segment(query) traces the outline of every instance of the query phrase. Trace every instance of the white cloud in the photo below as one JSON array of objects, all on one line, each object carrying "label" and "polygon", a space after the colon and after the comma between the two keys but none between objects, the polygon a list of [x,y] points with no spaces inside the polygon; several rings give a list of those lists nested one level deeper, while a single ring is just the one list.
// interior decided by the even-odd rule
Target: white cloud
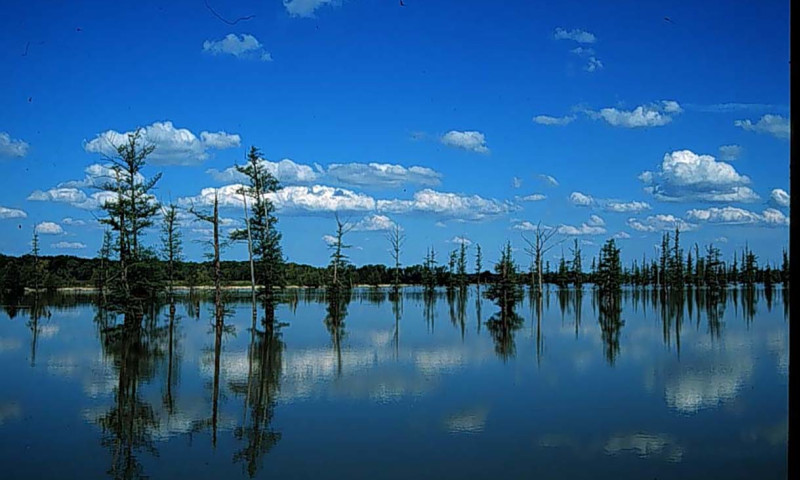
[{"label": "white cloud", "polygon": [[698,155],[688,149],[665,154],[658,172],[643,172],[639,177],[645,184],[651,184],[644,189],[654,195],[657,199],[665,201],[680,201],[745,202],[758,200],[758,195],[748,186],[750,179],[746,176],[739,174],[733,166],[727,163],[718,161],[711,155]]},{"label": "white cloud", "polygon": [[23,210],[4,207],[0,205],[0,219],[21,218],[26,218],[27,214]]},{"label": "white cloud", "polygon": [[81,249],[86,248],[85,244],[78,242],[67,242],[61,241],[63,242],[59,242],[51,244],[51,247],[58,249]]},{"label": "white cloud", "polygon": [[[101,165],[103,164],[92,164],[85,168],[84,171],[86,175],[83,180],[74,180],[60,183],[57,187],[62,188],[66,187],[70,188],[81,188],[86,187],[99,186],[112,181],[116,178],[111,164]],[[141,183],[145,180],[141,174],[137,174],[135,179],[137,183]]]},{"label": "white cloud", "polygon": [[414,184],[428,186],[435,186],[440,184],[441,174],[429,168],[417,166],[405,167],[400,165],[373,163],[366,164],[360,163],[351,163],[349,164],[331,164],[327,169],[327,175],[333,179],[349,185],[378,187],[398,187],[405,184]]},{"label": "white cloud", "polygon": [[757,123],[752,123],[751,120],[738,120],[734,122],[734,125],[749,131],[753,131],[759,133],[768,133],[778,138],[789,139],[790,135],[790,124],[788,119],[780,115],[766,114],[761,117]]},{"label": "white cloud", "polygon": [[651,209],[651,206],[646,202],[637,201],[623,202],[612,200],[605,202],[603,208],[607,211],[613,212],[638,213],[642,211]]},{"label": "white cloud", "polygon": [[59,224],[52,222],[40,222],[35,228],[38,233],[43,234],[52,234],[54,235],[59,234],[63,234],[64,232],[62,228]]},{"label": "white cloud", "polygon": [[790,196],[787,192],[782,189],[773,189],[770,195],[770,204],[776,207],[784,207],[788,208],[790,205]]},{"label": "white cloud", "polygon": [[686,215],[689,219],[702,222],[721,224],[779,226],[789,225],[789,218],[777,209],[766,209],[761,214],[740,208],[727,206],[722,208],[694,209],[688,210]]},{"label": "white cloud", "polygon": [[555,40],[572,40],[582,44],[595,43],[596,37],[591,33],[579,29],[567,30],[560,27],[555,29],[554,36]]},{"label": "white cloud", "polygon": [[629,218],[627,224],[635,230],[645,232],[672,231],[677,228],[681,231],[688,231],[696,229],[698,225],[687,222],[670,214],[656,214],[658,215],[649,216],[642,220],[634,218]]},{"label": "white cloud", "polygon": [[46,191],[37,190],[31,193],[27,198],[27,200],[36,201],[50,201],[74,204],[78,204],[86,201],[87,197],[84,192],[76,188],[54,188]]},{"label": "white cloud", "polygon": [[466,246],[470,246],[472,243],[467,237],[463,236],[455,236],[448,242],[451,243],[462,244]]},{"label": "white cloud", "polygon": [[[239,135],[222,132],[200,132],[200,139],[188,129],[175,128],[171,121],[156,122],[149,126],[140,129],[142,143],[156,146],[149,158],[150,162],[155,165],[193,165],[203,162],[209,155],[207,150],[237,147],[241,144]],[[120,145],[127,141],[128,134],[133,132],[120,133],[113,130],[107,130],[85,144],[84,148],[87,152],[100,154],[113,157],[117,155],[115,146]]]},{"label": "white cloud", "polygon": [[595,54],[595,50],[593,48],[589,47],[583,47],[579,46],[569,51],[572,53],[576,55],[584,57],[589,56],[591,56]]},{"label": "white cloud", "polygon": [[228,54],[238,58],[249,59],[255,59],[263,61],[272,61],[271,54],[265,50],[263,46],[254,36],[247,34],[241,35],[241,38],[232,33],[225,36],[223,39],[215,41],[206,40],[203,44],[203,50],[213,55]]},{"label": "white cloud", "polygon": [[604,64],[600,60],[593,56],[589,57],[588,61],[584,69],[589,72],[595,72],[595,71],[603,68]]},{"label": "white cloud", "polygon": [[512,226],[512,229],[523,231],[532,231],[536,230],[536,225],[533,225],[531,222],[527,221],[523,221]]},{"label": "white cloud", "polygon": [[24,157],[27,153],[29,148],[29,144],[22,140],[12,138],[7,132],[0,132],[0,157],[6,156],[7,157]]},{"label": "white cloud", "polygon": [[365,217],[355,224],[352,231],[387,231],[395,228],[396,224],[388,216],[373,214]]},{"label": "white cloud", "polygon": [[517,177],[513,177],[512,180],[512,187],[515,188],[520,188],[522,185],[522,179]]},{"label": "white cloud", "polygon": [[558,226],[557,231],[559,234],[566,235],[595,235],[607,233],[604,227],[596,225],[592,225],[589,223],[583,223],[578,227],[570,225],[563,225]]},{"label": "white cloud", "polygon": [[622,231],[621,231],[611,236],[615,239],[627,239],[631,238],[631,235],[626,232]]},{"label": "white cloud", "polygon": [[570,202],[574,205],[579,206],[589,206],[594,203],[594,199],[589,195],[584,194],[580,192],[572,192],[569,198]]},{"label": "white cloud", "polygon": [[[369,196],[343,189],[320,185],[311,186],[288,186],[267,195],[278,211],[290,214],[315,213],[341,211],[367,211],[375,209],[375,200]],[[179,204],[185,205],[209,206],[213,205],[215,191],[217,192],[220,206],[241,209],[242,205],[241,184],[232,184],[216,188],[211,187],[202,189],[199,195],[192,197],[184,197],[178,200]]]},{"label": "white cloud", "polygon": [[86,222],[82,220],[76,219],[74,219],[70,217],[65,217],[67,218],[63,218],[61,223],[65,225],[76,226],[82,226],[86,225]]},{"label": "white cloud", "polygon": [[724,236],[719,236],[721,237],[718,237],[713,240],[714,242],[723,243],[728,243],[728,238]]},{"label": "white cloud", "polygon": [[314,11],[323,5],[328,4],[335,5],[339,2],[334,2],[334,0],[283,0],[283,4],[287,11],[291,16],[304,17],[313,17]]},{"label": "white cloud", "polygon": [[628,128],[653,127],[666,125],[672,121],[672,116],[680,113],[682,110],[678,102],[665,100],[659,104],[641,105],[630,111],[620,110],[616,108],[604,108],[597,112],[590,110],[584,110],[587,115],[594,119],[601,119],[613,126]]},{"label": "white cloud", "polygon": [[107,201],[111,201],[116,199],[117,195],[113,192],[103,191],[95,192],[88,196],[82,191],[76,188],[69,187],[67,188],[56,188],[45,191],[37,190],[31,193],[27,199],[33,201],[50,201],[62,203],[66,203],[78,208],[90,210],[99,208]]},{"label": "white cloud", "polygon": [[597,215],[593,214],[589,216],[591,217],[587,223],[591,226],[605,226],[605,221],[600,217]]},{"label": "white cloud", "polygon": [[575,120],[576,116],[572,115],[560,117],[556,117],[545,115],[539,115],[534,117],[533,118],[533,122],[543,125],[554,126],[563,126],[568,124]]},{"label": "white cloud", "polygon": [[484,133],[476,131],[459,131],[453,130],[448,132],[441,137],[441,142],[446,145],[452,147],[476,152],[477,153],[486,154],[490,152],[486,145]]},{"label": "white cloud", "polygon": [[545,195],[537,193],[536,193],[521,197],[518,199],[522,201],[527,201],[531,202],[535,201],[539,201],[543,200],[547,198]]},{"label": "white cloud", "polygon": [[324,242],[329,246],[334,245],[337,243],[337,238],[331,235],[326,234],[321,237]]},{"label": "white cloud", "polygon": [[476,195],[465,195],[440,192],[429,189],[424,189],[415,193],[412,200],[379,200],[376,205],[379,211],[398,213],[428,213],[450,218],[469,220],[478,220],[507,213],[518,208],[508,202],[502,203],[493,199],[486,199]]},{"label": "white cloud", "polygon": [[550,186],[554,187],[559,186],[559,183],[553,176],[545,174],[540,174],[538,177]]},{"label": "white cloud", "polygon": [[267,196],[272,200],[279,211],[310,212],[359,211],[374,210],[377,202],[370,196],[345,189],[319,185],[311,186],[291,186],[287,187]]},{"label": "white cloud", "polygon": [[732,161],[737,159],[741,156],[742,152],[742,147],[738,145],[733,144],[731,145],[724,145],[719,147],[719,151],[720,159],[724,161]]},{"label": "white cloud", "polygon": [[[259,163],[271,174],[282,183],[310,183],[316,181],[320,175],[309,166],[296,163],[290,159],[283,159],[278,162],[272,162],[264,159],[260,159]],[[234,167],[230,167],[222,171],[215,169],[208,169],[206,172],[215,180],[222,182],[247,183],[248,179]]]}]

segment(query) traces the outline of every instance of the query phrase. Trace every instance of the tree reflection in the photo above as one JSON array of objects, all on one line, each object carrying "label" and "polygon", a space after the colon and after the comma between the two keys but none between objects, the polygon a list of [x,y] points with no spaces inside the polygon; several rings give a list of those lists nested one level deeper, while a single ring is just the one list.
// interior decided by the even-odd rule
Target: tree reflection
[{"label": "tree reflection", "polygon": [[140,383],[150,381],[155,374],[157,361],[163,357],[163,331],[150,322],[144,322],[151,327],[145,329],[142,316],[134,313],[125,313],[121,324],[103,328],[101,332],[101,338],[103,353],[112,363],[117,373],[117,383],[113,390],[114,402],[108,411],[97,418],[96,422],[102,430],[101,444],[111,451],[111,466],[107,472],[113,478],[127,479],[143,477],[143,469],[136,456],[141,451],[157,456],[151,433],[159,428],[159,423],[152,406],[140,397],[139,389]]},{"label": "tree reflection", "polygon": [[[282,370],[282,355],[284,347],[279,330],[280,326],[272,322],[264,322],[263,331],[251,327],[251,339],[248,351],[248,374],[246,387],[239,385],[232,385],[232,390],[237,393],[246,392],[243,424],[234,430],[234,437],[246,444],[233,455],[233,463],[243,463],[243,469],[251,478],[255,477],[262,463],[262,458],[281,440],[281,433],[270,428],[280,387],[280,381]],[[250,415],[248,419],[248,407]]]},{"label": "tree reflection", "polygon": [[601,336],[604,346],[604,352],[607,362],[613,367],[620,351],[619,340],[620,332],[625,323],[621,318],[622,307],[619,293],[615,294],[604,295],[599,298],[599,311],[598,318],[601,330]]},{"label": "tree reflection", "polygon": [[510,242],[502,251],[500,260],[495,266],[495,272],[500,276],[499,280],[491,285],[487,291],[486,296],[496,304],[500,310],[489,318],[486,323],[487,329],[494,340],[496,353],[505,361],[515,353],[514,333],[521,327],[524,321],[514,310],[517,302],[521,299],[523,294],[520,286],[516,281],[517,271],[511,255],[511,247]]},{"label": "tree reflection", "polygon": [[331,288],[326,293],[328,302],[324,322],[329,333],[330,333],[337,360],[337,374],[341,376],[341,369],[342,365],[341,358],[341,342],[345,335],[345,319],[347,315],[347,309],[351,299],[351,295],[352,291],[348,288]]}]

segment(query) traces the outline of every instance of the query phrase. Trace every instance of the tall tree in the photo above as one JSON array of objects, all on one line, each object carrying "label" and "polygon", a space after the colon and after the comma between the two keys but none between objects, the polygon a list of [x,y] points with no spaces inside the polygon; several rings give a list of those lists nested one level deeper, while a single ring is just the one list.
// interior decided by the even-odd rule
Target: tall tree
[{"label": "tall tree", "polygon": [[[119,273],[113,286],[117,297],[127,306],[134,296],[154,294],[148,269],[152,264],[152,256],[141,247],[140,239],[145,229],[153,225],[160,206],[151,192],[161,177],[161,172],[148,179],[142,175],[142,170],[146,164],[146,159],[156,148],[152,145],[144,145],[141,138],[142,130],[138,129],[135,133],[128,134],[127,141],[119,145],[115,145],[116,155],[106,159],[111,163],[112,179],[106,181],[98,188],[114,196],[101,205],[107,216],[101,219],[101,223],[108,225],[118,235]],[[131,268],[137,269],[132,276]]]},{"label": "tall tree", "polygon": [[405,241],[405,235],[399,225],[395,224],[393,228],[387,233],[387,238],[390,243],[391,253],[395,266],[394,271],[393,290],[396,294],[399,291],[400,281],[400,267],[401,265],[400,260],[401,250]]},{"label": "tall tree", "polygon": [[460,245],[458,257],[457,262],[457,283],[461,289],[465,288],[467,284],[467,273],[466,242],[462,240]]},{"label": "tall tree", "polygon": [[[537,293],[541,296],[543,284],[543,273],[542,264],[544,255],[556,244],[550,244],[557,232],[556,228],[546,227],[542,227],[541,222],[539,222],[536,227],[533,234],[534,238],[532,240],[523,235],[523,239],[528,246],[525,250],[533,258],[536,271],[537,283]],[[549,264],[547,269],[549,272]]]},{"label": "tall tree", "polygon": [[181,261],[182,255],[182,235],[178,227],[178,210],[175,204],[171,203],[162,208],[162,215],[163,219],[161,240],[162,242],[162,254],[163,258],[167,263],[167,272],[169,299],[171,304],[173,300],[173,295],[175,278],[176,264]]},{"label": "tall tree", "polygon": [[482,254],[480,244],[476,244],[476,261],[475,266],[478,286],[480,287],[481,283],[482,263]]},{"label": "tall tree", "polygon": [[253,255],[259,265],[257,280],[263,287],[262,293],[265,304],[270,311],[274,308],[274,287],[281,285],[284,262],[281,245],[281,235],[277,228],[276,208],[269,196],[280,189],[280,183],[267,168],[262,158],[262,153],[254,146],[250,147],[245,165],[235,165],[236,170],[248,179],[248,184],[242,188],[241,192],[252,200],[251,205],[251,215],[248,221],[250,234],[248,238],[248,229],[239,229],[232,232],[230,237],[234,240],[251,240]]},{"label": "tall tree", "polygon": [[214,190],[213,210],[211,214],[199,211],[192,205],[189,210],[198,219],[212,224],[212,229],[213,264],[214,272],[214,280],[215,296],[216,316],[218,319],[222,317],[222,301],[221,282],[222,274],[220,256],[221,245],[220,243],[219,226],[218,191]]},{"label": "tall tree", "polygon": [[581,252],[578,240],[574,238],[574,246],[572,250],[573,257],[572,264],[572,277],[573,283],[578,290],[582,287],[583,279]]},{"label": "tall tree", "polygon": [[342,288],[344,285],[341,279],[344,270],[348,263],[348,258],[344,251],[352,246],[344,243],[344,236],[353,229],[354,225],[347,221],[342,222],[336,212],[335,219],[337,226],[333,242],[328,246],[332,250],[330,268],[332,274],[330,286],[336,291]]}]

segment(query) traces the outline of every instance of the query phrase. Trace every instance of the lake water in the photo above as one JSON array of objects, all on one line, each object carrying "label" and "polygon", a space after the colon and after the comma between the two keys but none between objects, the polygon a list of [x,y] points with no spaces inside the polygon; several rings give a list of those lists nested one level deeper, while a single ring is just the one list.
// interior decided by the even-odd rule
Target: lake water
[{"label": "lake water", "polygon": [[602,316],[593,292],[548,290],[540,306],[527,296],[515,306],[516,319],[504,324],[497,319],[498,308],[471,288],[466,295],[438,293],[434,299],[410,288],[395,302],[384,292],[356,289],[338,324],[330,323],[328,305],[317,291],[291,291],[275,311],[280,328],[268,333],[261,325],[253,332],[251,306],[245,298],[229,299],[223,330],[216,329],[212,303],[182,297],[171,315],[169,306],[153,306],[136,334],[114,335],[104,328],[115,323],[84,297],[55,297],[43,308],[8,308],[0,313],[0,454],[3,478],[405,478],[787,478],[789,305],[781,291],[729,291],[721,302],[693,292],[684,302],[663,304],[652,292],[624,292],[619,315]]}]

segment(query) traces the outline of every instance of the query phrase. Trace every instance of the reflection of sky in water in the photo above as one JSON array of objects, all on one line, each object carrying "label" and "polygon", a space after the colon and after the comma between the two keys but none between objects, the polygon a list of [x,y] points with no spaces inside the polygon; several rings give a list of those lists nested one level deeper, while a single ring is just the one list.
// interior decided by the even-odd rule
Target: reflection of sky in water
[{"label": "reflection of sky in water", "polygon": [[[434,319],[426,318],[420,296],[406,298],[397,326],[390,303],[350,302],[338,352],[324,324],[325,304],[299,301],[295,313],[282,304],[277,317],[289,325],[281,330],[276,383],[269,390],[270,427],[282,435],[263,468],[279,475],[304,448],[320,452],[333,448],[330,459],[322,452],[316,460],[336,474],[359,474],[341,466],[342,461],[359,464],[358,450],[368,451],[372,462],[391,462],[397,450],[444,465],[464,478],[486,476],[485,464],[496,461],[511,468],[534,462],[546,471],[568,473],[579,467],[595,469],[598,478],[611,475],[616,465],[681,465],[682,473],[701,472],[700,463],[733,465],[757,453],[762,469],[781,471],[785,459],[788,370],[788,327],[779,308],[759,307],[757,318],[749,323],[730,305],[723,314],[721,328],[711,333],[704,310],[685,311],[679,327],[673,318],[665,323],[658,308],[625,300],[613,367],[607,360],[607,345],[588,291],[580,303],[562,312],[554,291],[538,322],[526,299],[516,310],[526,321],[513,335],[514,355],[500,359],[486,325],[478,325],[474,296],[469,297],[463,317],[452,315],[444,296],[436,302]],[[48,444],[31,426],[45,427],[63,410],[62,423],[85,443],[99,446],[99,420],[114,406],[120,381],[119,360],[101,349],[92,307],[60,308],[59,313],[39,323],[35,367],[30,363],[32,332],[25,319],[12,321],[0,313],[0,378],[5,386],[0,397],[0,448],[2,461],[14,457],[10,435]],[[183,304],[178,306],[174,332],[171,405],[167,397],[168,339],[164,311],[148,341],[150,355],[141,361],[136,396],[152,413],[153,421],[141,426],[156,448],[209,462],[214,476],[235,476],[239,470],[227,470],[226,462],[208,453],[208,441],[183,441],[210,435],[214,371],[214,335],[209,323],[210,305],[203,304],[199,321],[189,317]],[[255,412],[246,402],[254,398],[256,386],[248,383],[249,373],[261,370],[262,359],[250,355],[250,308],[234,303],[234,314],[226,322],[234,332],[223,336],[220,364],[217,426],[219,449],[243,448],[240,428]],[[496,309],[485,299],[480,312],[484,323]],[[20,467],[25,473],[36,474],[36,464]],[[92,461],[108,458],[108,452],[100,449]],[[325,446],[332,437],[348,447]]]}]

